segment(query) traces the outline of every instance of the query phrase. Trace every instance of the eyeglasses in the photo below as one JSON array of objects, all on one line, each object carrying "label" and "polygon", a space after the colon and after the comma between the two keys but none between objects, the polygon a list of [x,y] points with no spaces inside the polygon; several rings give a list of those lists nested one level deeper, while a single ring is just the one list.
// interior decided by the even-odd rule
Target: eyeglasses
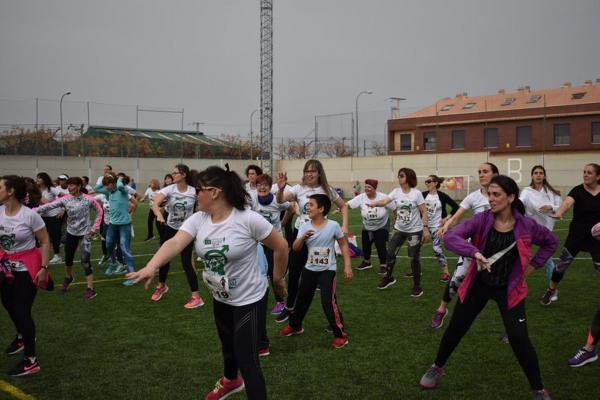
[{"label": "eyeglasses", "polygon": [[181,172],[177,171],[174,171],[170,174],[173,175],[181,175]]},{"label": "eyeglasses", "polygon": [[435,182],[432,180],[425,180],[425,184],[429,184]]},{"label": "eyeglasses", "polygon": [[407,176],[404,174],[399,174],[398,177],[400,178],[404,178]]},{"label": "eyeglasses", "polygon": [[271,186],[267,183],[264,183],[260,182],[262,183],[257,183],[256,186],[259,187],[263,187],[268,188]]}]

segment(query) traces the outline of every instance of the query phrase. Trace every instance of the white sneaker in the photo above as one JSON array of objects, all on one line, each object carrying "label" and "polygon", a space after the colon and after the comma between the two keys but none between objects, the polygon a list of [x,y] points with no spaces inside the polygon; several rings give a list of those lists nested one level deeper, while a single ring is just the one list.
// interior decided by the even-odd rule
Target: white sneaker
[{"label": "white sneaker", "polygon": [[124,274],[128,270],[126,265],[122,264],[118,265],[118,267],[114,270],[113,274]]},{"label": "white sneaker", "polygon": [[59,264],[63,262],[62,258],[57,254],[56,254],[49,260],[49,264]]},{"label": "white sneaker", "polygon": [[559,293],[558,289],[556,289],[550,299],[553,303],[554,302],[558,300],[558,291]]}]

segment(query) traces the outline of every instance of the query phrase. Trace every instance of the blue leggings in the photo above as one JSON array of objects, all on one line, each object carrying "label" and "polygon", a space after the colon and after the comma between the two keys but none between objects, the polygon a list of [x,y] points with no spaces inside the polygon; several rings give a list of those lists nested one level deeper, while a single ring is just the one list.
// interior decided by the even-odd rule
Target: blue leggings
[{"label": "blue leggings", "polygon": [[117,240],[116,236],[119,235],[119,246],[123,254],[123,257],[128,267],[128,271],[131,272],[135,271],[134,260],[130,245],[131,239],[131,224],[117,225],[109,224],[107,234],[106,244],[110,259],[113,264],[116,263],[115,245]]}]

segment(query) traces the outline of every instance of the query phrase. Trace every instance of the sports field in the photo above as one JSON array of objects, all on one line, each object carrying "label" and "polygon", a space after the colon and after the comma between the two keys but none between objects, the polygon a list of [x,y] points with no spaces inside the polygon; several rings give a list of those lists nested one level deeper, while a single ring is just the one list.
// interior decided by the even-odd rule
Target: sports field
[{"label": "sports field", "polygon": [[[271,399],[530,399],[528,384],[509,346],[499,341],[504,330],[495,303],[489,303],[446,365],[447,375],[434,391],[423,391],[417,382],[432,362],[444,329],[432,330],[429,323],[442,295],[443,284],[439,282],[439,268],[428,243],[423,250],[423,297],[409,297],[412,281],[401,276],[408,268],[405,248],[401,249],[397,265],[398,283],[383,291],[375,289],[380,278],[375,269],[355,272],[355,279],[348,284],[338,275],[338,298],[348,329],[350,345],[338,350],[328,349],[333,335],[324,331],[326,323],[318,298],[314,301],[305,322],[305,334],[293,337],[279,337],[275,334],[282,327],[268,316],[268,331],[271,341],[271,355],[261,359]],[[201,292],[207,304],[200,309],[188,310],[183,307],[190,292],[178,259],[172,265],[168,292],[158,304],[150,301],[150,293],[141,286],[123,287],[120,279],[105,279],[103,269],[95,268],[98,296],[89,302],[83,299],[83,278],[79,263],[75,264],[76,282],[68,293],[39,291],[34,308],[37,332],[38,355],[42,369],[39,374],[22,378],[10,378],[5,371],[17,364],[18,356],[0,355],[0,389],[13,385],[35,399],[202,399],[222,373],[222,358],[207,290],[201,284]],[[598,399],[600,362],[574,369],[565,363],[584,343],[588,326],[597,307],[600,284],[587,253],[581,253],[560,285],[559,301],[546,308],[538,303],[546,284],[545,272],[541,270],[531,277],[528,316],[530,335],[538,353],[544,382],[554,399]],[[135,238],[132,246],[139,269],[158,248],[158,240],[145,244],[147,204],[141,204],[135,215]],[[3,308],[0,314],[0,345],[8,345],[14,336],[12,324]],[[359,235],[361,228],[359,211],[351,210],[351,231]],[[558,221],[555,232],[564,240],[569,221]],[[50,267],[58,285],[63,277],[63,266]],[[95,266],[101,254],[99,241],[94,241],[92,256]],[[0,399],[16,398],[0,390]],[[456,258],[448,252],[452,268]],[[243,392],[229,398],[243,399]],[[355,257],[353,266],[361,261]]]}]

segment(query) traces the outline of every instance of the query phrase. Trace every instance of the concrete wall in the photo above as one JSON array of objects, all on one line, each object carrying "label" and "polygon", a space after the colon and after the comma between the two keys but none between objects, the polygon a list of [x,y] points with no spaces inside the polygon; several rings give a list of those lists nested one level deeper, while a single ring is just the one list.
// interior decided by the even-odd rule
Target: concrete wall
[{"label": "concrete wall", "polygon": [[[430,174],[447,177],[456,176],[470,176],[471,191],[478,187],[477,170],[480,163],[488,160],[497,165],[501,173],[509,175],[517,181],[521,187],[528,185],[530,178],[530,169],[537,164],[545,165],[550,183],[565,194],[574,186],[582,182],[582,170],[584,165],[591,162],[600,162],[600,156],[595,152],[492,154],[484,152],[454,154],[420,154],[385,156],[333,158],[321,158],[331,186],[342,188],[347,196],[351,196],[353,183],[357,180],[363,184],[366,178],[377,178],[380,182],[378,190],[388,192],[397,185],[397,170],[402,167],[408,167],[415,170],[419,179],[419,188],[424,189],[423,178]],[[183,159],[149,158],[50,157],[12,156],[0,156],[0,174],[16,174],[33,177],[40,171],[48,172],[53,178],[62,173],[66,173],[72,176],[87,175],[93,181],[102,174],[104,165],[111,164],[114,170],[126,172],[137,181],[140,187],[145,187],[151,178],[157,178],[162,181],[163,176],[171,171],[175,164],[182,162],[192,168],[201,170],[211,165],[223,166],[228,162],[231,168],[243,176],[245,167],[252,161],[243,160]],[[275,168],[279,171],[286,171],[291,184],[301,180],[305,160],[280,160],[275,162]],[[448,191],[456,198],[463,198],[467,191],[466,187],[463,191]]]}]

